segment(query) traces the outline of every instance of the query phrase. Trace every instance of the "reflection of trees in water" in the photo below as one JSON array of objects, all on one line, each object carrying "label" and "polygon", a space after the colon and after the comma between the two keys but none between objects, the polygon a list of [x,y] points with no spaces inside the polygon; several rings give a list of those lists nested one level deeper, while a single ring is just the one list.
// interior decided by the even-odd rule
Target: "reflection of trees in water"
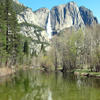
[{"label": "reflection of trees in water", "polygon": [[50,89],[48,89],[48,99],[46,100],[52,100],[52,93]]},{"label": "reflection of trees in water", "polygon": [[34,87],[32,91],[27,93],[22,99],[23,100],[52,100],[52,94],[50,90],[50,89],[47,88],[42,85],[38,85],[37,87],[35,84],[35,89]]},{"label": "reflection of trees in water", "polygon": [[92,89],[92,87],[96,88],[100,88],[100,79],[93,78],[89,77],[91,78],[83,77],[79,77],[81,76],[77,77],[77,85],[79,88],[82,87],[91,87]]},{"label": "reflection of trees in water", "polygon": [[[96,98],[92,100],[96,100],[97,97],[96,96],[100,94],[98,89],[100,89],[100,80],[96,79],[88,78],[75,77],[71,74],[63,74],[58,72],[58,73],[43,74],[36,72],[26,71],[28,72],[22,72],[16,75],[12,78],[12,82],[6,82],[4,86],[0,86],[0,100],[91,100],[92,97]],[[2,89],[2,93],[1,91]]]},{"label": "reflection of trees in water", "polygon": [[[100,86],[100,79],[92,78],[82,77],[78,77],[76,87],[77,85],[77,90],[80,92],[81,96],[81,98],[83,98],[87,100],[98,100],[100,99],[100,96],[99,97],[100,91],[99,92]],[[99,98],[99,99],[98,99],[98,98]]]},{"label": "reflection of trees in water", "polygon": [[32,91],[26,93],[26,94],[23,98],[22,100],[47,100],[47,98],[48,94],[46,93],[48,93],[46,89],[42,87],[44,86],[41,85],[37,85],[39,86],[34,86],[36,87],[32,89]]},{"label": "reflection of trees in water", "polygon": [[[22,73],[18,73],[12,80],[12,82],[11,86],[13,86],[13,90],[15,87],[15,92],[17,92],[17,94],[20,93],[18,94],[22,94],[24,95],[17,95],[17,98],[10,97],[11,100],[17,100],[15,99],[22,100],[52,100],[52,94],[50,90],[51,89],[47,89],[49,88],[42,82],[41,81],[41,76],[38,76],[38,73],[34,73],[36,74],[29,72],[24,72],[26,73],[20,72]],[[10,95],[14,95],[12,94],[14,93],[10,94]],[[8,85],[9,87],[9,84]]]}]

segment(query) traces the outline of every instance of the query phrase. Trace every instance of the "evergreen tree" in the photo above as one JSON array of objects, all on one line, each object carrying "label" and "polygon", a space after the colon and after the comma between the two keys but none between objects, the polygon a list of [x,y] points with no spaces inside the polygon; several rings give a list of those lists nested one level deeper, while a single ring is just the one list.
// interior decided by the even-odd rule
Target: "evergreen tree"
[{"label": "evergreen tree", "polygon": [[29,45],[27,39],[24,43],[24,54],[28,56],[29,54]]},{"label": "evergreen tree", "polygon": [[[5,15],[6,29],[6,51],[9,56],[7,59],[7,64],[9,59],[11,60],[11,63],[9,64],[16,64],[17,56],[19,52],[18,53],[19,49],[18,51],[18,46],[20,43],[21,38],[19,36],[19,30],[20,32],[19,26],[17,20],[16,14],[14,10],[13,9],[13,1],[11,0],[5,0]],[[20,48],[22,48],[21,46]]]},{"label": "evergreen tree", "polygon": [[0,2],[0,64],[1,66],[4,61],[6,56],[6,52],[5,47],[6,49],[6,40],[5,27],[4,14],[4,3],[2,2]]}]

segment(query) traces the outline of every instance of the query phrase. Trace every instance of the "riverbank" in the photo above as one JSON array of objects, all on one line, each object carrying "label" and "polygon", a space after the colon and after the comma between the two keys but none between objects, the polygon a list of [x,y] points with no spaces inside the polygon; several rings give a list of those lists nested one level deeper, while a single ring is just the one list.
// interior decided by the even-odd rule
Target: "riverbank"
[{"label": "riverbank", "polygon": [[0,69],[0,77],[1,77],[7,76],[14,73],[15,71],[13,69],[5,67],[1,68]]},{"label": "riverbank", "polygon": [[[8,76],[15,73],[20,70],[34,69],[38,70],[42,70],[43,72],[43,69],[33,67],[29,67],[25,66],[24,67],[16,68],[16,69],[4,67],[0,68],[0,77],[3,77]],[[81,76],[92,77],[96,77],[100,78],[100,72],[91,72],[90,70],[86,69],[77,69],[73,71],[74,73],[74,75]]]},{"label": "riverbank", "polygon": [[100,78],[100,72],[91,72],[90,70],[86,69],[78,69],[74,71],[74,75],[83,76],[92,77],[96,77]]},{"label": "riverbank", "polygon": [[31,67],[23,66],[25,67],[19,66],[21,67],[15,68],[3,67],[0,68],[0,77],[3,77],[8,76],[15,73],[20,70],[26,70],[30,68],[31,70]]}]

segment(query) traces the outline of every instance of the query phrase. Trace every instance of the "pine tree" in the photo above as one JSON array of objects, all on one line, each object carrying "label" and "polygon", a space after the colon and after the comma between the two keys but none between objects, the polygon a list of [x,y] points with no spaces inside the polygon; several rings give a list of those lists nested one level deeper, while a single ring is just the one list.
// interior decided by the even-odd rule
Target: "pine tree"
[{"label": "pine tree", "polygon": [[[28,59],[29,53],[29,46],[28,41],[26,38],[24,41],[25,36],[23,36],[20,34],[20,30],[19,25],[17,19],[16,13],[13,8],[13,0],[3,0],[3,2],[0,1],[0,65],[3,61],[6,65],[6,66],[10,65],[8,66],[19,64],[19,63],[22,64],[23,62],[23,57],[25,54],[27,59]],[[5,57],[5,63],[3,60]]]},{"label": "pine tree", "polygon": [[6,29],[6,51],[9,56],[7,60],[7,64],[9,59],[11,60],[10,66],[12,64],[16,64],[17,56],[19,52],[18,51],[18,45],[20,44],[20,40],[18,40],[22,38],[19,38],[19,30],[20,32],[19,26],[17,20],[16,14],[14,10],[13,9],[13,1],[11,0],[5,0],[5,15]]},{"label": "pine tree", "polygon": [[24,54],[28,56],[29,54],[29,45],[27,39],[24,43]]},{"label": "pine tree", "polygon": [[5,27],[4,14],[4,3],[2,2],[0,2],[0,64],[1,66],[4,61],[6,57],[6,49],[5,51],[6,45],[6,40]]}]

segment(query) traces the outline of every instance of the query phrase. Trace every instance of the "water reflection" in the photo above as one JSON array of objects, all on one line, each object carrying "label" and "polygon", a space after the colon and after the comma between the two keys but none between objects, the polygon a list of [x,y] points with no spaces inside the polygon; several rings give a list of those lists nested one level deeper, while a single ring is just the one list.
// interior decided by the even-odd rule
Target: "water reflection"
[{"label": "water reflection", "polygon": [[48,89],[48,100],[52,100],[52,93],[50,89]]},{"label": "water reflection", "polygon": [[7,81],[1,84],[0,85],[0,100],[100,100],[100,79],[90,78],[79,77],[75,77],[75,76],[71,74],[53,73],[44,73],[35,71],[27,71],[25,72],[20,72],[15,75],[11,76],[13,77],[9,79],[11,81]]}]

